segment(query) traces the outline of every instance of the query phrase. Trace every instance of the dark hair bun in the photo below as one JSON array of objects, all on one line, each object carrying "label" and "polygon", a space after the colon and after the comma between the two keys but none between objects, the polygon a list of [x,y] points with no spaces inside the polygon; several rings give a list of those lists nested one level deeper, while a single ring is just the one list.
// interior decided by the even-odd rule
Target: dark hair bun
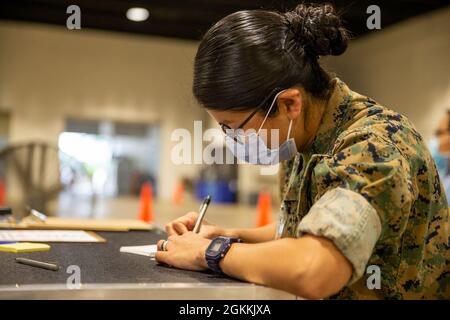
[{"label": "dark hair bun", "polygon": [[349,37],[347,30],[342,26],[342,22],[335,10],[333,6],[329,4],[315,5],[300,4],[293,10],[285,13],[284,15],[289,23],[291,30],[294,34],[294,39],[305,51],[317,56],[336,55],[340,55],[346,50]]}]

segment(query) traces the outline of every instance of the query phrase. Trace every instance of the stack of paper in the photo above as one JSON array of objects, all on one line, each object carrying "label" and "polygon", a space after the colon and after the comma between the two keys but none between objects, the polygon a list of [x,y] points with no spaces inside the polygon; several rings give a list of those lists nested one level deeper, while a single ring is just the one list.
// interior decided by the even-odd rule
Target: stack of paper
[{"label": "stack of paper", "polygon": [[154,258],[155,255],[157,251],[157,245],[145,245],[143,246],[125,246],[120,248],[120,252],[128,253],[146,256],[153,258]]}]

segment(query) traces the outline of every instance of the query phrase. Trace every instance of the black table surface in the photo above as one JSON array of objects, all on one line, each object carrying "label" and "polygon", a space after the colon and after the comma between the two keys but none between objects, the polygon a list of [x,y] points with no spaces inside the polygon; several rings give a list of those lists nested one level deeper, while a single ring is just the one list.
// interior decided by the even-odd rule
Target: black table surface
[{"label": "black table surface", "polygon": [[[24,253],[12,253],[0,252],[0,285],[59,284],[65,284],[71,274],[67,273],[67,268],[71,265],[76,265],[80,267],[81,275],[81,283],[88,284],[108,283],[112,284],[125,283],[204,283],[208,284],[215,283],[237,283],[238,281],[224,276],[216,275],[210,272],[198,272],[181,270],[160,265],[149,257],[119,252],[120,246],[131,246],[155,244],[157,240],[164,238],[165,234],[158,229],[150,231],[112,232],[97,232],[97,234],[106,239],[106,243],[49,243],[52,248],[48,251],[43,251]],[[57,263],[60,267],[58,271],[52,271],[20,264],[14,261],[17,256],[46,262]]]}]

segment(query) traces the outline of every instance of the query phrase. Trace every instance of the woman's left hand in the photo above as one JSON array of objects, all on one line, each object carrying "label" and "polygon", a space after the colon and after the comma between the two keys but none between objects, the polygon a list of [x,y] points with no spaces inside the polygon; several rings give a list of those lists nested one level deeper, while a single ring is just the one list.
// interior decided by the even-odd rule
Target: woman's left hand
[{"label": "woman's left hand", "polygon": [[168,241],[165,247],[166,251],[162,251],[162,247],[165,240],[158,241],[157,246],[158,250],[154,258],[160,263],[166,264],[177,268],[189,270],[200,271],[208,269],[205,257],[205,252],[211,241],[211,240],[204,238],[196,233],[191,232],[187,232],[181,235],[172,235],[166,240]]}]

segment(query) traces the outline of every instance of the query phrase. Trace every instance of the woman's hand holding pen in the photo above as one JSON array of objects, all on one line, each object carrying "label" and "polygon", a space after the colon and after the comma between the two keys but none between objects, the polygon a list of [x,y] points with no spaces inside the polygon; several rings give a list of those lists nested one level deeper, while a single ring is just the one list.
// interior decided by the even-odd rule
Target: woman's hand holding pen
[{"label": "woman's hand holding pen", "polygon": [[[182,235],[188,232],[193,230],[198,217],[198,212],[190,212],[185,215],[172,221],[165,225],[165,230],[169,236],[176,235]],[[198,234],[203,237],[208,239],[212,239],[216,237],[222,235],[223,237],[227,233],[225,229],[213,224],[209,223],[204,219],[201,225],[200,230]]]},{"label": "woman's hand holding pen", "polygon": [[169,235],[168,240],[160,240],[157,244],[158,250],[154,258],[159,262],[179,268],[198,271],[207,269],[208,267],[206,262],[205,253],[211,242],[206,236],[213,237],[217,232],[221,232],[219,228],[204,221],[204,217],[211,200],[210,194],[205,199],[200,207],[199,214],[191,212],[167,225],[166,230]]}]

